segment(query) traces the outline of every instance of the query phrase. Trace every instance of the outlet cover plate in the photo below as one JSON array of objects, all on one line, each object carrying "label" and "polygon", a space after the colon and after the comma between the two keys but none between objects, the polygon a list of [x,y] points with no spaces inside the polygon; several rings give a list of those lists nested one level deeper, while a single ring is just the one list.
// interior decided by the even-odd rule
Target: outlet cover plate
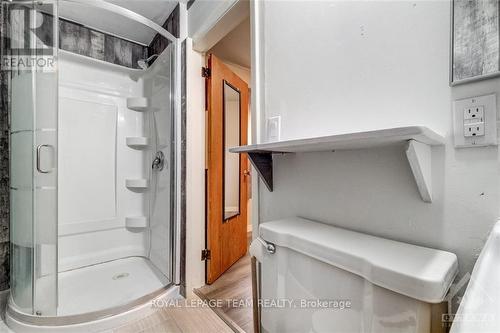
[{"label": "outlet cover plate", "polygon": [[274,117],[269,117],[267,120],[267,142],[275,142],[280,141],[281,123],[281,116],[272,116]]},{"label": "outlet cover plate", "polygon": [[[497,114],[496,95],[494,94],[468,98],[455,101],[453,107],[454,129],[454,143],[456,148],[475,147],[497,145]],[[483,107],[484,111],[484,136],[477,136],[465,137],[464,132],[464,110],[471,107]]]}]

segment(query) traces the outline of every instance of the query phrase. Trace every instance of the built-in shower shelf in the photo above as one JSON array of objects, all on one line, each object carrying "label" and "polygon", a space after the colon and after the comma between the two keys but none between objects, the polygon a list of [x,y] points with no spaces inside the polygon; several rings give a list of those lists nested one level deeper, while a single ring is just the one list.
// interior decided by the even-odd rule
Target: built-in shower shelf
[{"label": "built-in shower shelf", "polygon": [[144,216],[136,216],[132,217],[126,217],[125,220],[125,224],[127,228],[135,228],[133,229],[140,228],[146,228],[148,225],[148,218]]},{"label": "built-in shower shelf", "polygon": [[133,110],[142,112],[147,111],[150,103],[148,98],[140,97],[133,97],[131,98],[127,98],[127,108]]},{"label": "built-in shower shelf", "polygon": [[327,136],[252,145],[231,148],[229,152],[238,153],[246,153],[261,178],[269,190],[273,192],[273,154],[319,152],[329,152],[343,150],[367,149],[388,146],[404,145],[407,158],[423,201],[432,203],[431,146],[444,145],[444,138],[427,127],[419,126],[408,126],[360,132],[349,133]]},{"label": "built-in shower shelf", "polygon": [[147,179],[127,179],[126,182],[126,187],[132,189],[147,189],[149,186],[149,180]]},{"label": "built-in shower shelf", "polygon": [[126,139],[126,143],[129,147],[137,149],[145,148],[149,146],[149,138],[145,137],[127,137]]},{"label": "built-in shower shelf", "polygon": [[151,106],[150,99],[143,97],[130,97],[132,98],[127,98],[127,108],[136,111],[140,112],[153,111],[157,111],[157,109],[156,108]]}]

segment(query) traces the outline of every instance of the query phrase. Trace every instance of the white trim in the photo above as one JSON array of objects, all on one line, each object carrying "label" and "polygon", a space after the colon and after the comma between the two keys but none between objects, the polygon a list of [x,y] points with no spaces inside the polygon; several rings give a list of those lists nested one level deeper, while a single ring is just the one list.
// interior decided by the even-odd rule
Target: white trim
[{"label": "white trim", "polygon": [[179,5],[179,40],[182,41],[187,38],[188,34],[188,12],[186,2],[180,0]]},{"label": "white trim", "polygon": [[76,234],[106,230],[116,229],[125,227],[124,223],[116,216],[104,219],[70,222],[63,224],[59,225],[58,230],[58,235],[59,237],[72,235]]},{"label": "white trim", "polygon": [[209,50],[220,40],[249,16],[249,0],[228,0],[226,1],[195,1],[189,10],[188,34],[193,40],[193,49],[199,52],[205,52]]},{"label": "white trim", "polygon": [[204,55],[193,50],[193,40],[187,37],[186,42],[186,93],[187,97],[186,114],[186,292],[188,297],[194,296],[192,289],[202,287],[205,283],[205,264],[201,259],[201,252],[205,247],[205,142],[206,138],[205,127],[206,118],[205,105],[205,80],[200,74],[200,68],[206,64]]},{"label": "white trim", "polygon": [[106,69],[110,69],[129,75],[139,75],[145,72],[140,69],[131,68],[113,63],[105,61],[95,58],[79,54],[61,49],[59,49],[58,54],[60,58],[59,60],[71,61],[75,61],[79,63],[89,64],[93,66],[101,66]]},{"label": "white trim", "polygon": [[[263,115],[265,104],[265,95],[264,78],[265,74],[264,57],[264,29],[262,20],[264,16],[264,5],[263,0],[250,1],[251,33],[251,112],[252,144],[258,144],[263,142],[262,129],[265,128],[263,124]],[[260,183],[257,170],[252,166],[252,174],[257,176],[252,177],[252,203],[251,207],[252,229],[252,238],[258,237],[260,219],[259,206],[259,189]]]}]

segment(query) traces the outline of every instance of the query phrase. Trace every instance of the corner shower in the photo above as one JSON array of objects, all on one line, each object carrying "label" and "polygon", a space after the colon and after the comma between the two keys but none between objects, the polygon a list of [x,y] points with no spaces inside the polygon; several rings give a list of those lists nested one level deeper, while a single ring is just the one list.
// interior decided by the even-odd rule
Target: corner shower
[{"label": "corner shower", "polygon": [[[176,255],[175,244],[178,182],[176,169],[177,147],[178,75],[178,39],[159,25],[132,11],[106,1],[74,0],[13,1],[2,1],[2,35],[9,38],[2,46],[2,62],[9,61],[11,200],[11,292],[7,312],[9,319],[36,325],[66,325],[104,318],[132,308],[161,294],[176,283]],[[165,49],[156,56],[143,55],[141,68],[130,68],[61,50],[58,44],[64,40],[60,35],[59,6],[72,6],[72,10],[102,10],[125,25],[131,22],[142,24],[167,40]]]}]

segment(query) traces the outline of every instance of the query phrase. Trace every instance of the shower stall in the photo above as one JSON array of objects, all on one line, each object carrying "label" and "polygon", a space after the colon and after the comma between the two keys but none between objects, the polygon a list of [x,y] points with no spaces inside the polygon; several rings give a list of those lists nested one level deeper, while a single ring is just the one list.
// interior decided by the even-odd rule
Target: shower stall
[{"label": "shower stall", "polygon": [[[178,282],[176,245],[179,180],[176,166],[177,162],[179,93],[179,40],[158,24],[114,2],[87,0],[61,0],[21,1],[2,1],[2,71],[9,74],[10,122],[10,178],[11,292],[7,310],[8,319],[35,325],[69,325],[106,318],[134,308],[172,290]],[[64,26],[58,12],[64,7],[65,11],[105,12],[107,18],[123,26],[140,24],[165,40],[166,47],[154,57],[144,51],[138,66],[124,66],[62,50],[59,44],[68,42],[60,33]],[[99,44],[99,35],[91,31],[82,37]],[[123,41],[121,53],[136,52],[125,47]]]}]

